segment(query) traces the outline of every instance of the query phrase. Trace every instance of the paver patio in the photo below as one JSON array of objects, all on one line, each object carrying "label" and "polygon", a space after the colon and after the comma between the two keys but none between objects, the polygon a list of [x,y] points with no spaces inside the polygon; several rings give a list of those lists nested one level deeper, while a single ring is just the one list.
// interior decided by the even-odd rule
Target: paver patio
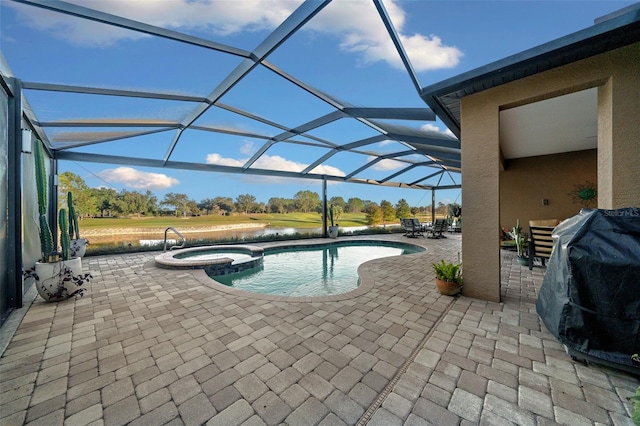
[{"label": "paver patio", "polygon": [[202,271],[168,270],[155,267],[152,253],[86,257],[82,263],[94,278],[85,297],[51,305],[37,299],[29,308],[1,358],[0,424],[86,425],[90,424],[175,425],[310,425],[545,424],[596,424],[631,425],[631,406],[627,399],[640,383],[637,377],[596,365],[585,366],[572,360],[542,325],[535,311],[535,299],[545,270],[518,266],[512,253],[503,252],[503,303],[490,303],[469,298],[440,296],[435,289],[430,264],[443,258],[456,261],[460,247],[460,235],[448,235],[448,239],[434,240],[397,235],[381,237],[424,245],[427,252],[371,261],[361,271],[371,289],[342,300],[312,299],[303,302],[218,291]]}]

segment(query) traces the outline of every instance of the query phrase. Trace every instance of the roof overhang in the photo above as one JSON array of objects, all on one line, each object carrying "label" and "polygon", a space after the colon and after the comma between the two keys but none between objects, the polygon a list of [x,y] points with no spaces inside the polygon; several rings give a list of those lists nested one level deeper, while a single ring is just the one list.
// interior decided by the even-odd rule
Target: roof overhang
[{"label": "roof overhang", "polygon": [[640,2],[620,11],[597,20],[593,26],[547,43],[497,61],[421,89],[421,96],[426,103],[459,139],[461,131],[460,100],[464,97],[520,79],[607,52],[640,41]]}]

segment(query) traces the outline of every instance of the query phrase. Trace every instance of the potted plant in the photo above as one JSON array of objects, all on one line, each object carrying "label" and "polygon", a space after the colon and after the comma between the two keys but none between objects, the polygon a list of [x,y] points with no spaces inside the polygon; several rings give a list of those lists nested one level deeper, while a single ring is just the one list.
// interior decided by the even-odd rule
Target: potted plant
[{"label": "potted plant", "polygon": [[462,286],[462,279],[461,275],[462,269],[462,265],[459,263],[455,264],[446,262],[443,258],[440,263],[433,263],[432,267],[436,277],[435,281],[439,292],[444,295],[455,295],[461,292]]},{"label": "potted plant", "polygon": [[338,227],[334,222],[335,217],[338,213],[333,210],[335,209],[333,205],[330,205],[329,210],[329,217],[331,225],[328,228],[329,237],[334,239],[337,238],[338,234]]},{"label": "potted plant", "polygon": [[39,218],[38,222],[41,247],[41,258],[31,270],[25,272],[25,277],[34,277],[38,294],[46,301],[55,301],[64,300],[76,295],[82,295],[84,289],[82,285],[92,277],[89,273],[82,274],[81,258],[71,256],[70,249],[70,238],[68,228],[68,214],[65,208],[59,210],[59,217],[61,252],[57,251],[54,247],[51,229],[47,220],[47,199],[46,174],[43,149],[41,140],[34,143],[34,155]]},{"label": "potted plant", "polygon": [[517,251],[517,260],[520,265],[524,266],[528,266],[528,258],[525,253],[526,239],[522,236],[520,224],[519,219],[517,219],[516,226],[512,228],[511,235],[515,243]]},{"label": "potted plant", "polygon": [[89,243],[87,239],[80,237],[78,218],[73,201],[73,197],[71,192],[67,192],[67,197],[68,221],[69,228],[70,248],[71,256],[80,258],[84,256],[86,252],[86,247]]},{"label": "potted plant", "polygon": [[460,224],[461,220],[460,219],[462,210],[460,205],[456,203],[453,203],[449,205],[449,216],[453,218],[451,221],[450,225],[456,230],[460,228]]}]

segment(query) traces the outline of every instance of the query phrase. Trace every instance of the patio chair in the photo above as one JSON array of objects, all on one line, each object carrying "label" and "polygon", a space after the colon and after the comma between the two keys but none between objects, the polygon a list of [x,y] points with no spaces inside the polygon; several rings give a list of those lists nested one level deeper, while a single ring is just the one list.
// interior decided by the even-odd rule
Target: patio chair
[{"label": "patio chair", "polygon": [[406,218],[401,220],[401,224],[405,232],[404,235],[408,237],[413,237],[424,236],[423,232],[423,228],[418,219],[416,218]]},{"label": "patio chair", "polygon": [[553,219],[548,220],[531,220],[529,223],[529,242],[528,240],[529,270],[533,269],[535,259],[539,259],[542,265],[545,266],[545,261],[550,258],[553,246],[552,232],[559,223],[559,220]]},{"label": "patio chair", "polygon": [[429,230],[429,234],[428,238],[445,238],[447,237],[443,234],[447,231],[448,227],[447,221],[444,219],[436,219],[430,231]]},{"label": "patio chair", "polygon": [[401,218],[400,219],[400,223],[402,228],[404,232],[403,236],[409,236],[410,232],[411,232],[410,227],[407,221],[407,219]]},{"label": "patio chair", "polygon": [[412,226],[416,235],[423,236],[424,238],[424,227],[420,222],[418,218],[411,218]]},{"label": "patio chair", "polygon": [[459,222],[453,222],[448,228],[449,233],[458,233],[462,232],[461,230],[461,226]]}]

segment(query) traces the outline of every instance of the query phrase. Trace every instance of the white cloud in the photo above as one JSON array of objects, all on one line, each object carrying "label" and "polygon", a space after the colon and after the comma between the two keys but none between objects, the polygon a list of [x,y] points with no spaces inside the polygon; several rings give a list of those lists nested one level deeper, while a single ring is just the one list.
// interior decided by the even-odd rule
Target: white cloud
[{"label": "white cloud", "polygon": [[[267,8],[263,0],[223,1],[165,0],[137,0],[133,1],[111,0],[100,1],[90,0],[68,0],[71,3],[160,27],[177,30],[196,30],[225,36],[243,31],[271,30],[281,23],[303,0],[270,0]],[[93,46],[109,46],[123,39],[138,39],[147,36],[142,33],[123,29],[89,20],[76,18],[63,14],[52,12],[39,8],[10,4],[21,13],[21,19],[32,27],[49,32],[76,45]]]},{"label": "white cloud", "polygon": [[[296,172],[300,172],[309,166],[307,164],[292,161],[277,155],[271,156],[263,154],[250,168]],[[216,153],[206,155],[206,163],[226,166],[241,167],[245,164],[248,159],[240,159],[226,158]],[[312,170],[311,173],[318,174],[324,174],[336,176],[345,176],[345,173],[338,168],[326,165],[319,165]]]},{"label": "white cloud", "polygon": [[305,164],[289,160],[286,159],[280,156],[275,156],[263,155],[250,167],[261,169],[269,169],[285,171],[300,172],[308,166]]},{"label": "white cloud", "polygon": [[[76,4],[87,6],[101,11],[166,28],[178,30],[196,30],[224,36],[243,32],[274,29],[301,4],[301,0],[271,0],[267,3],[261,0],[225,1],[164,0],[106,1],[71,0]],[[403,69],[403,65],[371,0],[343,0],[331,2],[304,27],[323,34],[339,37],[339,47],[346,51],[356,53],[363,65],[383,61],[396,68]],[[9,2],[10,6],[21,12],[21,19],[30,26],[53,34],[74,44],[93,46],[108,46],[124,39],[135,40],[146,36],[141,33],[127,30],[65,15]],[[456,66],[463,53],[455,47],[445,45],[438,35],[403,34],[406,13],[395,0],[385,0],[385,7],[391,19],[415,70],[422,71]]]},{"label": "white cloud", "polygon": [[[371,170],[384,171],[389,171],[399,169],[407,164],[396,160],[388,159],[384,159],[371,166]],[[368,156],[367,162],[373,161],[376,157],[372,156]]]},{"label": "white cloud", "polygon": [[238,160],[230,158],[225,158],[216,153],[207,154],[206,161],[207,164],[212,164],[224,166],[238,167],[242,167],[247,160]]},{"label": "white cloud", "polygon": [[250,155],[254,153],[255,151],[255,146],[253,142],[249,141],[248,141],[240,148],[240,152],[245,155]]},{"label": "white cloud", "polygon": [[421,127],[422,130],[437,132],[457,139],[456,137],[451,130],[447,128],[443,131],[437,126],[429,123],[422,126]]},{"label": "white cloud", "polygon": [[166,189],[171,187],[180,183],[177,179],[160,173],[143,172],[129,167],[120,167],[113,169],[106,169],[96,174],[102,179],[111,183],[120,183],[130,188],[141,190],[149,190]]},{"label": "white cloud", "polygon": [[[337,34],[341,37],[340,46],[343,50],[358,53],[365,64],[383,61],[398,69],[404,69],[402,62],[372,2],[367,0],[339,1],[330,4],[310,22],[310,27],[320,32]],[[405,22],[405,11],[394,1],[388,0],[384,2],[388,14],[400,38],[406,52],[415,70],[420,71],[453,67],[457,65],[462,55],[461,51],[455,47],[444,45],[439,37],[434,35],[428,36],[421,34],[403,34]]]},{"label": "white cloud", "polygon": [[[90,46],[105,47],[110,46],[122,40],[136,40],[147,36],[141,33],[127,30],[113,26],[71,16],[64,14],[11,2],[6,2],[6,6],[14,8],[18,13],[18,18],[20,22],[32,28],[49,33],[58,38],[79,46]],[[87,5],[91,7],[100,5],[96,2]]]}]

